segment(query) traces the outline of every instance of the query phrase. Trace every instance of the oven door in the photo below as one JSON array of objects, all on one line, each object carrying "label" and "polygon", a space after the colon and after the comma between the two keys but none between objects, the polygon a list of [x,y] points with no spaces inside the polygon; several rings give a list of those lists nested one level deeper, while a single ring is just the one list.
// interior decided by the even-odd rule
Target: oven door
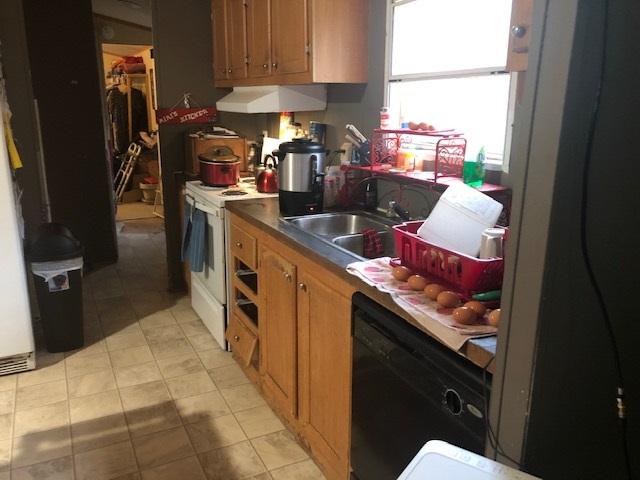
[{"label": "oven door", "polygon": [[190,195],[186,195],[185,199],[189,204],[206,213],[207,217],[207,224],[205,232],[207,251],[202,272],[192,272],[192,280],[198,281],[208,294],[212,295],[221,305],[226,305],[226,283],[225,260],[224,217],[224,210],[213,205],[199,201]]}]

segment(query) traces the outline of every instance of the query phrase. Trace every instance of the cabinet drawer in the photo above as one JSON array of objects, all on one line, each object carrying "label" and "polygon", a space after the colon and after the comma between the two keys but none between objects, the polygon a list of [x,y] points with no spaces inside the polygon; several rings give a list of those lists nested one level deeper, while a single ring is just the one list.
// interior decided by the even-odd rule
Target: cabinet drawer
[{"label": "cabinet drawer", "polygon": [[252,332],[238,319],[236,315],[232,315],[230,321],[226,334],[226,337],[234,353],[243,363],[245,367],[249,366],[255,351],[257,343],[257,336]]},{"label": "cabinet drawer", "polygon": [[237,226],[235,225],[231,225],[230,230],[230,248],[231,252],[251,269],[255,270],[257,265],[256,240],[255,238]]}]

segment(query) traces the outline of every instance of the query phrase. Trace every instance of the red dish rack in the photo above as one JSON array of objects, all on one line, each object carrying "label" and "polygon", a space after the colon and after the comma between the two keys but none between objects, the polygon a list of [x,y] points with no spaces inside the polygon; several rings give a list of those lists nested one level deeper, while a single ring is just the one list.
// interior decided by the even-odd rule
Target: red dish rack
[{"label": "red dish rack", "polygon": [[504,262],[503,258],[489,259],[480,259],[434,245],[427,242],[416,234],[423,221],[411,221],[393,227],[395,242],[396,254],[399,258],[400,264],[427,278],[435,278],[441,283],[445,283],[453,290],[457,291],[467,297],[477,293],[500,289],[504,270]]},{"label": "red dish rack", "polygon": [[412,144],[412,137],[430,137],[435,145],[435,161],[434,170],[428,176],[434,181],[440,177],[447,176],[462,177],[467,142],[462,133],[452,130],[443,130],[437,131],[400,129],[396,130],[374,129],[371,144],[370,164],[373,170],[398,167],[398,152],[403,144]]}]

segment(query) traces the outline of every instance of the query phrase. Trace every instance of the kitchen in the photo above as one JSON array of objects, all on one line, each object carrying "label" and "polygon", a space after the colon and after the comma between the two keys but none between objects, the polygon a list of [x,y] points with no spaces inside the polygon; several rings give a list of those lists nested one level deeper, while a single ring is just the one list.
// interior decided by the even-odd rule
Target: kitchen
[{"label": "kitchen", "polygon": [[[514,109],[514,129],[507,175],[487,171],[487,183],[506,183],[513,192],[501,303],[503,314],[497,341],[467,342],[462,352],[470,363],[492,375],[488,410],[492,433],[487,434],[485,455],[544,478],[627,478],[615,413],[617,383],[606,329],[578,252],[582,160],[575,157],[587,152],[587,134],[600,57],[592,54],[583,66],[584,51],[601,51],[601,38],[588,32],[601,32],[604,15],[588,15],[579,1],[560,5],[535,2],[528,66],[521,97]],[[249,378],[259,384],[271,406],[309,448],[327,478],[341,478],[349,467],[350,379],[341,372],[350,371],[352,296],[358,290],[404,320],[407,315],[386,295],[346,273],[345,266],[357,259],[280,221],[277,200],[229,202],[227,215],[229,268],[257,270],[257,294],[233,278],[230,287],[257,303],[260,320],[257,330],[258,357],[236,351],[240,364],[258,360],[258,375]],[[369,64],[366,84],[330,85],[327,95],[328,105],[323,116],[301,113],[294,116],[306,128],[309,119],[327,124],[327,148],[340,148],[346,123],[355,125],[368,136],[379,125],[385,89],[385,30],[387,15],[385,2],[369,2],[368,32]],[[589,218],[605,222],[588,238],[595,243],[605,242],[617,257],[623,245],[633,249],[634,232],[614,246],[610,241],[622,217],[609,213],[620,206],[605,193],[617,191],[633,205],[634,196],[630,194],[632,173],[624,143],[605,137],[606,127],[599,127],[600,153],[606,144],[621,160],[617,166],[626,173],[614,182],[597,161],[591,165],[598,181],[591,186],[599,201],[589,204]],[[632,339],[637,338],[637,328],[625,320],[634,316],[622,299],[632,281],[621,286],[614,261],[603,264],[599,256],[596,278],[606,287],[606,306],[611,310],[625,374],[630,452],[637,451],[632,407],[636,392]],[[263,130],[277,137],[277,115],[265,114],[248,115],[221,111],[219,121],[224,126],[255,137]],[[162,161],[181,163],[183,132],[169,131]],[[629,111],[632,101],[620,99],[605,87],[603,118]],[[162,42],[169,42],[162,29],[176,31],[176,21],[167,19],[157,25],[159,91],[162,96]],[[637,16],[611,14],[612,32],[625,31]],[[626,74],[633,63],[618,57],[609,57]],[[169,273],[179,277],[183,268],[173,254]],[[634,91],[625,78],[616,78],[616,89]],[[180,235],[173,230],[167,244],[179,249]],[[631,121],[619,127],[617,134],[628,140]],[[241,318],[242,335],[257,333]],[[330,410],[320,393],[331,387]],[[298,339],[284,348],[272,348],[287,339]],[[194,71],[205,62],[194,53]],[[177,207],[168,222],[179,224]],[[325,346],[311,356],[308,349],[315,345]],[[327,364],[336,378],[324,377]],[[278,309],[288,309],[289,314],[276,316]],[[601,439],[592,439],[593,431],[600,431]],[[189,22],[183,22],[184,34],[189,33]],[[237,244],[253,246],[244,251]],[[617,34],[611,42],[623,41]],[[428,117],[410,121],[431,121]],[[269,331],[270,323],[279,329]]]}]

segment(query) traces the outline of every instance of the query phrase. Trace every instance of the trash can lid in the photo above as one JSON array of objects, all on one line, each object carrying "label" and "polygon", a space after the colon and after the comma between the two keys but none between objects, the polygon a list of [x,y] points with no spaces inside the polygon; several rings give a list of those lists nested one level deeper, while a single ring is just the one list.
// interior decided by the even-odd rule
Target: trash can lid
[{"label": "trash can lid", "polygon": [[29,244],[28,253],[28,257],[31,262],[42,262],[62,260],[78,257],[83,255],[83,248],[79,241],[65,225],[57,223],[46,223],[39,226]]}]

